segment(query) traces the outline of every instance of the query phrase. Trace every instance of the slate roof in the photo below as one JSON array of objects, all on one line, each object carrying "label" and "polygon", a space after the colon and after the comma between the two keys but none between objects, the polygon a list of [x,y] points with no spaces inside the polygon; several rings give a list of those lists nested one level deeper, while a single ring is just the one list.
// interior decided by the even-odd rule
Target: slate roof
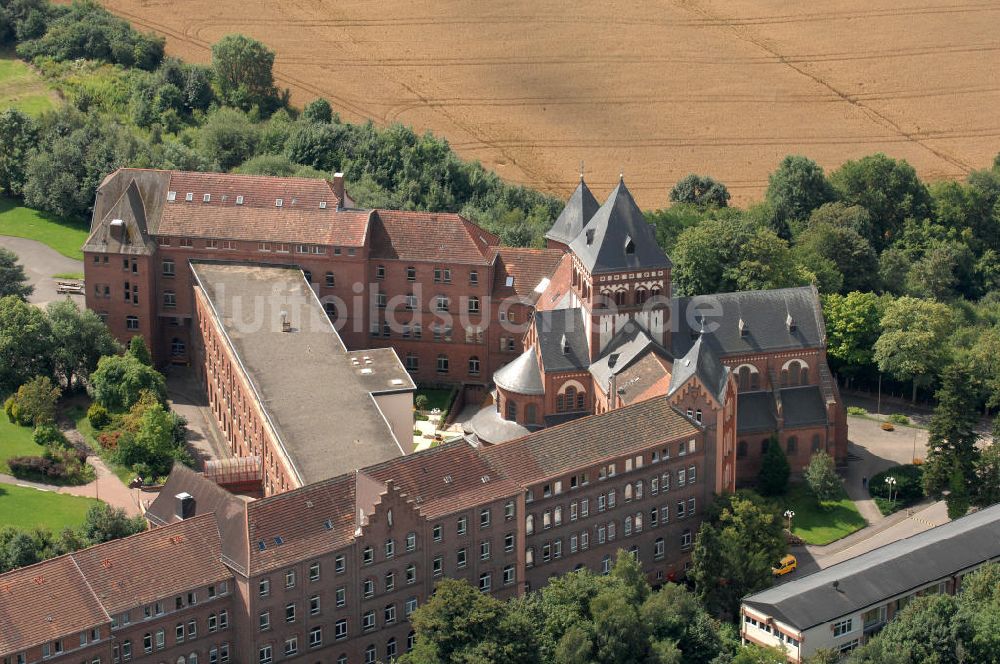
[{"label": "slate roof", "polygon": [[581,176],[579,185],[570,196],[564,208],[550,229],[545,235],[546,239],[557,241],[567,245],[578,236],[599,208],[599,204]]},{"label": "slate roof", "polygon": [[493,378],[495,384],[502,389],[519,394],[530,395],[544,395],[545,391],[534,348],[529,348],[514,360],[495,372]]},{"label": "slate roof", "polygon": [[597,415],[583,417],[561,425],[549,427],[525,437],[485,448],[480,453],[496,469],[500,469],[512,480],[524,486],[584,465],[630,453],[659,444],[696,436],[701,430],[677,410],[664,397],[652,399]]},{"label": "slate roof", "polygon": [[[339,337],[298,267],[213,263],[191,261],[192,271],[257,395],[301,485],[327,479],[404,453],[362,379],[357,374]],[[287,333],[281,330],[280,313],[286,311],[293,329]]]},{"label": "slate roof", "polygon": [[[85,243],[84,250],[91,251],[105,251],[133,255],[147,255],[153,253],[156,248],[155,243],[150,237],[146,208],[138,184],[133,180],[128,183],[116,200],[111,201],[111,196],[118,192],[108,192],[104,199],[98,198],[103,216],[98,218],[95,208],[95,221],[92,230]],[[122,240],[114,238],[111,232],[111,223],[116,220],[123,222],[125,227]]]},{"label": "slate roof", "polygon": [[666,355],[666,351],[650,337],[644,329],[632,320],[623,326],[612,338],[607,344],[600,357],[591,364],[589,369],[596,383],[606,392],[612,374],[619,374],[627,368],[635,361],[649,352]]},{"label": "slate roof", "polygon": [[964,517],[860,555],[817,572],[749,596],[742,602],[747,606],[801,630],[817,626],[909,592],[923,585],[958,573],[988,561],[1000,559],[1000,505],[994,505]]},{"label": "slate roof", "polygon": [[[818,293],[812,285],[804,287],[716,294],[674,299],[672,314],[677,320],[677,331],[672,335],[674,356],[684,356],[695,342],[691,334],[701,329],[698,316],[703,315],[706,332],[702,335],[715,353],[721,357],[734,354],[804,348],[817,348],[825,346],[826,336]],[[748,333],[744,336],[740,335],[739,323],[740,319],[746,321]],[[796,329],[790,332],[787,323],[790,314]],[[717,316],[711,314],[713,308],[721,313]]]},{"label": "slate roof", "polygon": [[[563,251],[552,249],[540,249],[513,247],[497,247],[492,248],[497,260],[493,290],[493,296],[497,298],[516,296],[529,303],[535,303],[542,293],[538,288],[544,280],[552,277],[565,255]],[[512,285],[507,285],[509,277]]]},{"label": "slate roof", "polygon": [[220,537],[213,515],[206,514],[71,553],[93,591],[109,614],[113,614],[169,597],[181,592],[231,579],[233,574],[221,561]]},{"label": "slate roof", "polygon": [[[579,259],[591,274],[632,270],[638,269],[649,270],[670,268],[672,263],[658,244],[653,230],[638,207],[624,183],[620,181],[607,200],[594,215],[583,231],[570,244],[570,249]],[[631,241],[634,247],[633,253],[626,252],[626,245]]]},{"label": "slate roof", "polygon": [[728,367],[724,366],[708,344],[699,337],[684,356],[674,361],[668,394],[672,394],[683,386],[691,377],[696,376],[709,392],[721,403],[730,371]]},{"label": "slate roof", "polygon": [[496,410],[495,406],[484,406],[469,419],[463,426],[463,432],[475,437],[468,439],[473,442],[484,442],[492,444],[496,444],[523,437],[531,432],[529,428],[501,416]]},{"label": "slate roof", "polygon": [[110,625],[110,618],[94,594],[71,556],[66,555],[0,575],[0,653],[9,654],[16,653],[58,638],[63,638],[103,625]]},{"label": "slate roof", "polygon": [[481,265],[486,266],[492,259],[492,249],[498,242],[498,238],[457,214],[383,210],[374,212],[372,226],[371,257],[412,261],[432,261],[444,264],[455,263]]},{"label": "slate roof", "polygon": [[777,422],[773,394],[767,391],[759,391],[755,392],[739,392],[737,399],[737,433],[772,432],[776,430]]},{"label": "slate roof", "polygon": [[[294,490],[248,503],[247,508],[249,551],[249,575],[258,574],[342,548],[353,541],[356,528],[355,510],[356,490],[356,473],[352,472]],[[276,543],[276,537],[281,539],[281,544]]]},{"label": "slate roof", "polygon": [[518,485],[508,479],[503,471],[493,467],[481,457],[481,453],[462,439],[364,469],[363,473],[382,482],[392,480],[408,498],[412,499],[423,515],[430,519],[436,518],[480,504],[515,495],[519,490]]},{"label": "slate roof", "polygon": [[816,385],[781,389],[779,393],[782,406],[784,425],[785,429],[827,424],[827,408],[820,387]]},{"label": "slate roof", "polygon": [[[581,308],[570,308],[535,312],[532,322],[535,328],[538,350],[544,371],[549,372],[586,370],[589,365],[589,347],[586,336],[583,314]],[[569,350],[568,354],[563,352],[563,341],[565,337]]]}]

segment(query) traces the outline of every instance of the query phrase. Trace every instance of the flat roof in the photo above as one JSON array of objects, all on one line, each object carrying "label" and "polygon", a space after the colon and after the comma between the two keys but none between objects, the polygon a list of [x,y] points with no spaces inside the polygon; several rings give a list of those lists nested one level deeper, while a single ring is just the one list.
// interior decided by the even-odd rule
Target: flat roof
[{"label": "flat roof", "polygon": [[743,601],[744,606],[766,614],[800,630],[805,630],[877,604],[893,597],[905,594],[924,585],[1000,557],[1000,505],[995,505],[956,520],[865,553],[817,572],[746,597]]},{"label": "flat roof", "polygon": [[[367,386],[351,362],[351,356],[298,267],[191,261],[191,268],[256,393],[282,447],[303,484],[309,484],[403,455],[401,448]],[[282,331],[282,315],[286,317],[292,330]]]},{"label": "flat roof", "polygon": [[358,377],[361,384],[370,392],[374,394],[381,394],[414,391],[416,387],[411,377],[401,362],[396,352],[391,348],[376,348],[366,350],[348,351],[348,356],[352,369]]}]

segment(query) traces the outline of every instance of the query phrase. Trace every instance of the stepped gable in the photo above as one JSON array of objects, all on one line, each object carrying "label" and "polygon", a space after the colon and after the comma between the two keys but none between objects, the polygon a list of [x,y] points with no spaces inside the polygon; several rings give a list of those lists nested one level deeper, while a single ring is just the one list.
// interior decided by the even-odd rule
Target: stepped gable
[{"label": "stepped gable", "polygon": [[623,181],[620,181],[607,200],[596,213],[581,233],[570,244],[570,249],[591,274],[637,270],[669,269],[672,264],[657,242],[654,231],[635,202]]},{"label": "stepped gable", "polygon": [[454,263],[486,265],[493,259],[493,248],[499,241],[497,237],[457,214],[386,210],[379,209],[373,213],[371,252],[372,258],[438,262],[444,264]]},{"label": "stepped gable", "polygon": [[582,231],[599,208],[599,204],[581,176],[579,185],[570,196],[566,203],[564,208],[550,229],[545,235],[546,239],[569,245]]}]

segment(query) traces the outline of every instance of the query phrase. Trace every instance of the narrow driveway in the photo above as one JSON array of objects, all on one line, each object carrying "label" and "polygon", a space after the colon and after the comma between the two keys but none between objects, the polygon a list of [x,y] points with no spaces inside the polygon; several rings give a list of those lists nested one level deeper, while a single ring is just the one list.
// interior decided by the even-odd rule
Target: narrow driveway
[{"label": "narrow driveway", "polygon": [[229,458],[234,456],[228,444],[216,425],[214,416],[209,407],[205,393],[199,382],[194,370],[188,367],[173,366],[166,370],[168,401],[172,409],[188,421],[188,435],[187,440],[189,451],[195,459],[197,470],[204,470],[204,465],[207,460]]},{"label": "narrow driveway", "polygon": [[0,246],[10,250],[17,254],[19,261],[24,267],[30,282],[35,288],[33,295],[29,298],[29,302],[42,306],[52,301],[69,298],[76,302],[82,309],[85,299],[82,295],[66,295],[57,293],[55,274],[83,272],[83,262],[65,257],[43,243],[28,239],[0,235]]}]

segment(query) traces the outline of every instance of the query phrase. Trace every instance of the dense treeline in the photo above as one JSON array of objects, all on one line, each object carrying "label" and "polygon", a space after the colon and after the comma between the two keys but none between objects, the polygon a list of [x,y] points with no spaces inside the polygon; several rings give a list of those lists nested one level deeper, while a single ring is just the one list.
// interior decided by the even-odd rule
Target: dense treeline
[{"label": "dense treeline", "polygon": [[76,1],[70,7],[51,5],[47,0],[1,0],[0,46],[16,44],[18,54],[29,60],[61,91],[69,103],[35,121],[14,110],[0,115],[0,193],[23,198],[27,205],[65,216],[85,216],[93,204],[93,192],[105,174],[120,166],[236,171],[259,174],[327,177],[334,171],[344,171],[352,195],[362,206],[460,212],[499,234],[508,244],[525,245],[537,240],[559,209],[559,201],[522,187],[508,185],[476,163],[460,161],[444,140],[397,125],[378,130],[373,124],[343,123],[325,100],[317,100],[301,113],[288,104],[288,94],[275,88],[272,72],[274,56],[263,44],[239,35],[228,35],[213,47],[212,67],[186,64],[163,56],[163,41],[155,36],[140,34],[93,2]]}]

